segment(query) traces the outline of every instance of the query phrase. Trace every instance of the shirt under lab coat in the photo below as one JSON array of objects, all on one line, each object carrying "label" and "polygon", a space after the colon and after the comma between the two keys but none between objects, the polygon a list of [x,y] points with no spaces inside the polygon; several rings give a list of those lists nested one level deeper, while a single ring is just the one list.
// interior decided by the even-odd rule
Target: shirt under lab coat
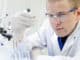
[{"label": "shirt under lab coat", "polygon": [[51,27],[50,23],[49,22],[48,20],[44,25],[40,30],[41,31],[38,31],[33,34],[29,36],[26,35],[26,33],[23,40],[25,40],[21,43],[19,47],[20,51],[22,51],[23,56],[24,54],[28,55],[26,54],[30,55],[29,54],[24,52],[28,51],[32,51],[33,46],[34,47],[45,48],[43,47],[47,46],[48,53],[49,54],[47,55],[52,57],[52,60],[80,60],[80,21],[78,24],[76,28],[72,34],[68,37],[62,50],[60,50],[57,38],[57,36]]}]

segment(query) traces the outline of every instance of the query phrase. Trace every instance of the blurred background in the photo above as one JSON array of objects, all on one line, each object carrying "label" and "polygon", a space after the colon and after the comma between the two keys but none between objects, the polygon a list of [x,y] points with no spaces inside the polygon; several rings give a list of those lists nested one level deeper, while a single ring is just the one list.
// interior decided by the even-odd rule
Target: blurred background
[{"label": "blurred background", "polygon": [[11,16],[15,14],[19,14],[17,13],[22,12],[28,9],[29,9],[32,11],[29,13],[36,17],[39,22],[44,21],[42,20],[46,17],[44,17],[44,13],[46,10],[45,11],[46,0],[0,0],[0,24],[1,22],[1,21],[5,19],[7,16]]},{"label": "blurred background", "polygon": [[[20,34],[23,30],[22,29],[26,30],[24,29],[25,27],[27,30],[28,31],[27,34],[33,33],[31,32],[34,32],[39,29],[43,22],[44,20],[45,22],[45,18],[46,6],[46,0],[0,0],[0,28],[4,28],[2,29],[7,31],[7,33],[12,34],[13,34],[12,32],[14,31],[14,35],[17,37],[18,34],[19,36],[19,32]],[[30,27],[33,29],[28,29],[26,28],[28,28]]]}]

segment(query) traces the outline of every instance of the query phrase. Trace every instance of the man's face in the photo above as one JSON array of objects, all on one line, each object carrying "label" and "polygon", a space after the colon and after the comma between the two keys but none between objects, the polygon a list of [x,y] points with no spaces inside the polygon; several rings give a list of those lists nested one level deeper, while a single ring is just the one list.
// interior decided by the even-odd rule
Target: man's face
[{"label": "man's face", "polygon": [[[77,20],[77,16],[75,11],[74,12],[70,12],[71,9],[73,8],[70,6],[70,3],[68,2],[68,0],[63,0],[58,2],[48,2],[48,4],[47,4],[47,10],[50,18],[49,19],[50,19],[50,23],[51,23],[52,27],[56,33],[59,36],[63,37],[69,35],[73,30],[75,28],[76,24],[79,21]],[[54,17],[51,17],[51,16],[54,16]],[[50,16],[51,13],[51,16]],[[75,13],[74,12],[75,12]]]}]

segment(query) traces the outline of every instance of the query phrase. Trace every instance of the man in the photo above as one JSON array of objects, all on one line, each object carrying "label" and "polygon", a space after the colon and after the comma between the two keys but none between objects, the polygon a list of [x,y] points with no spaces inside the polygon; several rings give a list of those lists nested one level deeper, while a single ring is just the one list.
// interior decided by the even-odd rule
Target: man
[{"label": "man", "polygon": [[[78,5],[80,2],[80,0],[76,1],[77,0],[48,0],[47,3],[47,12],[49,12],[45,14],[49,17],[49,20],[46,24],[45,22],[45,26],[41,28],[41,30],[32,35],[27,37],[26,35],[24,38],[24,44],[21,45],[27,46],[25,48],[28,52],[28,50],[30,51],[35,47],[37,47],[42,48],[47,47],[48,53],[48,55],[52,57],[52,60],[58,60],[56,59],[61,60],[78,60],[80,59],[79,55],[80,57],[80,46],[79,48],[80,44],[80,23],[79,21],[80,17],[80,13]],[[42,59],[41,57],[40,60]],[[43,60],[45,60],[44,58]]]}]

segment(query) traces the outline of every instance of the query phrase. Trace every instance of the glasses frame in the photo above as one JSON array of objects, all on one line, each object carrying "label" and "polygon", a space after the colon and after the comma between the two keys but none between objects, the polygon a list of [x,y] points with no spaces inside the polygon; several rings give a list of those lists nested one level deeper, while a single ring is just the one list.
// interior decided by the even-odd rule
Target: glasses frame
[{"label": "glasses frame", "polygon": [[64,21],[69,12],[70,13],[73,12],[77,10],[77,8],[73,8],[69,10],[64,12],[58,12],[55,14],[51,13],[50,15],[50,13],[46,13],[46,17],[47,15],[51,20],[55,20],[55,18],[60,18],[61,21]]}]

